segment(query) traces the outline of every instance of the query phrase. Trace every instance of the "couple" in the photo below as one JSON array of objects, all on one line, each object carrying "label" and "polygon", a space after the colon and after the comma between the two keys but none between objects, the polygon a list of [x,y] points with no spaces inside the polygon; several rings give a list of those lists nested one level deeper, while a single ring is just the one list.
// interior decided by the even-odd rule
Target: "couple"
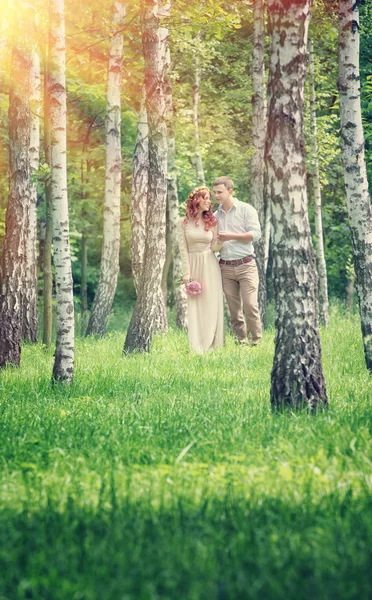
[{"label": "couple", "polygon": [[[186,218],[182,221],[183,239],[183,282],[186,286],[191,281],[199,282],[201,286],[201,293],[197,295],[188,295],[188,334],[190,347],[201,354],[224,344],[224,324],[223,291],[228,304],[232,329],[237,339],[242,343],[247,343],[247,332],[251,339],[251,345],[257,345],[262,337],[258,300],[258,274],[252,242],[260,240],[261,232],[257,211],[250,205],[242,202],[233,197],[233,181],[227,177],[220,177],[213,183],[213,194],[219,206],[216,212],[212,213],[212,204],[210,192],[207,187],[198,187],[188,195],[186,210]],[[219,263],[214,253],[217,249],[220,253]],[[246,324],[243,315],[243,308],[245,314]]]}]

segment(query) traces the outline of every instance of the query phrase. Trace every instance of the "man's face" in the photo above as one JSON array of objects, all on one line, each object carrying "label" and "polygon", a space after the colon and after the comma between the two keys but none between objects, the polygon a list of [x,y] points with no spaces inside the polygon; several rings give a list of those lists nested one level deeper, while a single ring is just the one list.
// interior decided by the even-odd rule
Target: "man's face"
[{"label": "man's face", "polygon": [[225,186],[224,184],[220,184],[213,187],[213,192],[215,199],[217,203],[222,204],[230,199],[232,195],[232,190],[228,190]]}]

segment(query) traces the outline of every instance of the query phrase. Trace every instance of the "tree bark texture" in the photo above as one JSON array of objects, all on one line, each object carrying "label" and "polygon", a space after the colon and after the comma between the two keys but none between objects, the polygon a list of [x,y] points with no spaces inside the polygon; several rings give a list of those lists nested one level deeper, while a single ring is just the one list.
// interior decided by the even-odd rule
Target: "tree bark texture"
[{"label": "tree bark texture", "polygon": [[[45,179],[46,222],[44,246],[43,249],[43,345],[50,346],[52,342],[52,325],[53,319],[52,296],[53,281],[52,266],[53,216],[51,177],[51,175]],[[51,135],[49,97],[49,86],[48,82],[49,74],[49,67],[47,57],[45,55],[44,64],[44,158],[51,171],[52,164],[51,149]]]},{"label": "tree bark texture", "polygon": [[[24,304],[23,309],[23,340],[36,343],[38,339],[38,285],[37,262],[37,216],[36,212],[37,196],[37,181],[31,181],[30,188],[31,192],[28,222],[28,233],[26,243],[26,280],[23,300]],[[34,50],[31,55],[30,88],[30,162],[31,176],[35,177],[39,167],[40,141],[40,119],[39,115],[41,91],[40,62],[39,54]]]},{"label": "tree bark texture", "polygon": [[299,0],[293,3],[286,0],[269,0],[268,6],[269,22],[269,32],[271,36],[268,117],[266,156],[272,206],[272,234],[273,272],[276,312],[275,356],[271,377],[271,402],[274,410],[307,408],[313,411],[327,404],[326,388],[322,369],[321,349],[318,326],[317,275],[309,225],[305,165],[303,129],[303,101],[306,70],[306,45],[311,6],[311,0]]},{"label": "tree bark texture", "polygon": [[166,107],[164,89],[164,83],[168,30],[161,25],[162,17],[168,15],[169,5],[155,0],[143,0],[141,7],[142,39],[145,64],[146,105],[149,131],[149,163],[148,202],[146,220],[146,240],[143,265],[139,290],[124,346],[124,352],[149,351],[154,333],[167,330],[166,314],[161,289],[161,281],[165,257],[166,198],[167,184],[167,140]]},{"label": "tree bark texture", "polygon": [[[121,90],[123,47],[123,33],[114,33],[110,44],[108,66],[106,108],[106,168],[103,235],[103,241],[100,270],[100,277],[92,307],[86,335],[92,334],[102,336],[106,333],[107,322],[116,290],[119,270],[120,235],[120,215],[121,169],[122,164],[121,147]],[[113,2],[113,26],[118,29],[126,14],[125,4],[121,2]]]},{"label": "tree bark texture", "polygon": [[138,118],[136,142],[133,159],[132,186],[131,217],[131,254],[132,272],[137,295],[139,290],[140,275],[142,271],[144,256],[146,232],[146,222],[149,172],[148,123],[147,119],[146,100],[146,90],[143,85],[140,110]]},{"label": "tree bark texture", "polygon": [[328,327],[329,321],[329,311],[327,277],[327,271],[324,250],[322,215],[322,204],[321,189],[319,171],[317,130],[316,102],[315,81],[315,64],[313,40],[309,40],[309,67],[310,99],[310,118],[312,155],[311,161],[312,176],[314,195],[315,231],[319,289],[319,310],[320,322],[326,327]]},{"label": "tree bark texture", "polygon": [[179,329],[187,329],[187,298],[184,286],[179,285],[183,274],[179,221],[179,204],[177,184],[177,173],[175,161],[176,157],[176,148],[174,128],[174,117],[171,72],[170,74],[171,64],[170,52],[169,48],[166,57],[166,66],[165,93],[167,109],[168,160],[167,193],[168,223],[170,237],[173,256],[173,281],[176,311],[176,324]]},{"label": "tree bark texture", "polygon": [[167,216],[166,223],[166,253],[164,265],[162,274],[161,287],[165,306],[167,306],[168,290],[168,276],[172,261],[172,249],[170,236],[169,225],[169,220]]},{"label": "tree bark texture", "polygon": [[[265,232],[265,200],[264,196],[265,146],[267,122],[267,113],[264,56],[264,0],[256,0],[254,6],[253,29],[252,74],[252,141],[254,148],[254,153],[251,160],[251,178],[250,195],[251,203],[257,210],[262,231]],[[259,277],[259,284],[258,297],[261,321],[266,327],[266,280],[265,257],[265,239],[264,234],[259,241],[255,243],[256,259]]]},{"label": "tree bark texture", "polygon": [[339,0],[339,62],[338,83],[340,103],[342,155],[346,196],[352,243],[354,265],[356,278],[355,282],[358,298],[365,358],[367,368],[372,372],[372,214],[371,201],[369,193],[364,150],[364,138],[361,115],[360,94],[359,51],[360,36],[359,31],[359,17],[358,2],[354,0]]},{"label": "tree bark texture", "polygon": [[194,85],[193,90],[193,114],[194,136],[195,149],[194,153],[194,157],[196,173],[199,185],[205,186],[205,176],[202,158],[200,151],[199,117],[199,108],[200,86],[200,68],[198,55],[195,59]]},{"label": "tree bark texture", "polygon": [[71,383],[74,373],[74,310],[73,289],[69,237],[69,221],[67,183],[66,128],[65,30],[64,11],[64,0],[50,0],[49,9],[49,53],[50,67],[48,81],[48,93],[51,133],[51,157],[52,165],[51,176],[53,224],[53,241],[56,290],[57,328],[56,340],[55,359],[53,369],[53,380]]},{"label": "tree bark texture", "polygon": [[[6,217],[6,231],[2,249],[0,268],[0,367],[7,365],[19,366],[20,362],[23,318],[23,299],[26,277],[26,243],[28,227],[29,208],[31,200],[30,171],[30,90],[31,55],[28,48],[26,25],[27,21],[20,18],[14,34],[14,45],[12,51],[11,74],[9,102],[9,190]],[[19,2],[20,16],[24,7]]]}]

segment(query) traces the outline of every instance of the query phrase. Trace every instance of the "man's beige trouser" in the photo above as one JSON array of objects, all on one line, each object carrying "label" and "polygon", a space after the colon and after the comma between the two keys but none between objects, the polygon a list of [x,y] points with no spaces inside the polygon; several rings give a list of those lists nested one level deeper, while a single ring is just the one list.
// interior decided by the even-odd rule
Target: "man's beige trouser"
[{"label": "man's beige trouser", "polygon": [[[239,340],[243,341],[247,339],[247,331],[254,343],[261,339],[262,333],[260,315],[258,305],[258,289],[259,279],[255,260],[235,266],[227,265],[220,265],[222,278],[223,289],[229,308],[231,325],[234,333]],[[246,324],[244,320],[243,309],[246,320]]]}]

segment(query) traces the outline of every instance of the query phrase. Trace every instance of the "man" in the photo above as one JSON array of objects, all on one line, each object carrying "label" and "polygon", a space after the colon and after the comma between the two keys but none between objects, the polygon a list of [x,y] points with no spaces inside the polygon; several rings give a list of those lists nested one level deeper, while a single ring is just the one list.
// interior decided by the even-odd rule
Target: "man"
[{"label": "man", "polygon": [[[213,183],[213,193],[219,207],[215,214],[218,220],[218,242],[223,245],[220,251],[220,261],[223,289],[229,308],[231,324],[234,333],[241,343],[247,343],[247,337],[251,337],[251,344],[255,346],[261,341],[262,332],[258,302],[258,287],[259,281],[253,246],[253,242],[258,241],[261,236],[261,230],[257,212],[251,205],[240,201],[233,197],[233,181],[227,177],[220,177]],[[243,307],[246,321],[245,323],[242,308]]]}]

